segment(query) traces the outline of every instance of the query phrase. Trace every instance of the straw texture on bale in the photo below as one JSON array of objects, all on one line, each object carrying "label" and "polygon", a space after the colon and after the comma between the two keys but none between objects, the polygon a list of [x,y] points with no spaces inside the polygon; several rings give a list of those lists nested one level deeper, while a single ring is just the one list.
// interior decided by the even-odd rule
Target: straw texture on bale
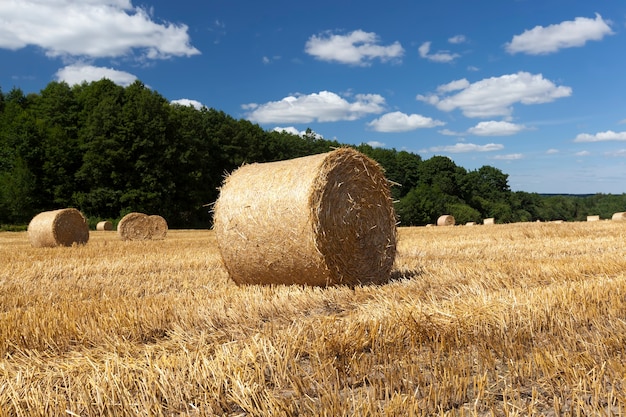
[{"label": "straw texture on bale", "polygon": [[495,219],[493,218],[486,218],[483,220],[483,224],[486,225],[494,225],[495,223]]},{"label": "straw texture on bale", "polygon": [[161,216],[155,215],[148,216],[150,222],[151,230],[151,239],[156,240],[160,240],[165,239],[168,230],[168,226],[166,220]]},{"label": "straw texture on bale", "polygon": [[341,148],[331,152],[278,162],[244,165],[226,178],[214,208],[214,229],[222,259],[231,279],[238,284],[295,284],[317,286],[341,284],[352,285],[370,283],[383,283],[389,280],[396,252],[396,218],[393,208],[388,182],[381,167],[368,157],[350,148]]},{"label": "straw texture on bale", "polygon": [[33,247],[44,247],[71,246],[74,244],[86,244],[89,239],[89,227],[86,219],[82,213],[78,210],[73,208],[66,208],[52,211],[42,212],[35,216],[30,222],[27,230],[29,241]]},{"label": "straw texture on bale", "polygon": [[443,215],[438,218],[437,222],[437,226],[451,226],[455,225],[455,218],[451,215]]},{"label": "straw texture on bale", "polygon": [[119,237],[123,240],[156,240],[165,238],[168,228],[167,223],[163,217],[156,215],[148,215],[143,213],[133,212],[123,217],[118,224],[117,231]]},{"label": "straw texture on bale", "polygon": [[588,222],[598,221],[600,220],[600,216],[598,215],[591,215],[586,217]]},{"label": "straw texture on bale", "polygon": [[626,212],[617,212],[612,215],[612,220],[615,221],[626,221]]},{"label": "straw texture on bale", "polygon": [[112,222],[108,221],[101,221],[97,223],[96,228],[97,231],[108,231],[113,230],[113,226]]}]

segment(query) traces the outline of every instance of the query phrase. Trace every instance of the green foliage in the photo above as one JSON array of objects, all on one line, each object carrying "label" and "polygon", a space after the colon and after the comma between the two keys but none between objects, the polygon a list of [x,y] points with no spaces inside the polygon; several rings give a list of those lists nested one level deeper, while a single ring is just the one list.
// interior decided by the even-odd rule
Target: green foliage
[{"label": "green foliage", "polygon": [[[303,136],[277,131],[267,131],[246,120],[237,120],[219,110],[170,104],[163,96],[138,81],[127,87],[122,87],[105,78],[99,81],[72,86],[62,82],[52,82],[37,94],[25,94],[17,87],[5,94],[0,88],[0,224],[25,224],[37,212],[70,206],[79,208],[93,221],[107,219],[114,221],[130,211],[140,211],[164,216],[171,227],[209,227],[211,223],[210,205],[217,199],[220,185],[225,175],[244,163],[277,161],[325,152],[346,145],[321,138],[309,129]],[[626,195],[542,196],[534,193],[510,192],[508,175],[489,165],[469,172],[444,156],[434,156],[426,160],[413,153],[362,144],[354,147],[380,163],[392,185],[392,195],[401,225],[421,225],[435,222],[441,214],[452,214],[459,224],[494,216],[499,223],[506,222],[546,220],[584,220],[590,213],[609,219],[614,212],[626,211]]]}]

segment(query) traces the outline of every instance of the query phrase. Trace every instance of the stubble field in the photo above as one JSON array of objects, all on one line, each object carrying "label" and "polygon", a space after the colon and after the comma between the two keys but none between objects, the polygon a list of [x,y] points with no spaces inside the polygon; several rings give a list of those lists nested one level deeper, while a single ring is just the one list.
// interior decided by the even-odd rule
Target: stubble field
[{"label": "stubble field", "polygon": [[213,231],[170,231],[164,241],[129,242],[119,240],[115,232],[92,232],[88,245],[65,248],[31,248],[26,233],[0,232],[0,416],[371,416],[428,415],[491,416],[626,415],[626,222],[601,222],[556,224],[538,223],[465,227],[399,228],[398,253],[391,283],[379,286],[319,288],[291,286],[238,286],[230,281],[221,263]]}]

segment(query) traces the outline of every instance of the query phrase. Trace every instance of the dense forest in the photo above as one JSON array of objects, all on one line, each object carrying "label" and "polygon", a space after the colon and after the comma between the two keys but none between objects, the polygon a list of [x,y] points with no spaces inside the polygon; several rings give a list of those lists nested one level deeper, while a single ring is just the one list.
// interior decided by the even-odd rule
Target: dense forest
[{"label": "dense forest", "polygon": [[[276,161],[329,151],[346,144],[324,139],[310,131],[302,136],[266,130],[245,120],[237,120],[217,109],[176,105],[138,81],[124,88],[105,78],[99,81],[72,86],[62,82],[51,82],[37,94],[26,94],[16,86],[6,93],[0,89],[0,225],[26,225],[37,212],[67,207],[76,207],[89,217],[91,224],[103,219],[116,220],[132,210],[164,216],[171,228],[205,228],[211,225],[210,204],[216,200],[219,187],[225,175],[244,163]],[[435,222],[440,214],[453,214],[458,224],[493,217],[500,223],[543,220],[583,220],[590,214],[608,218],[616,211],[626,211],[626,195],[549,196],[510,190],[507,174],[491,166],[484,166],[476,170],[465,170],[443,155],[424,160],[417,154],[361,144],[354,147],[380,163],[393,183],[392,191],[401,225],[422,225]]]}]

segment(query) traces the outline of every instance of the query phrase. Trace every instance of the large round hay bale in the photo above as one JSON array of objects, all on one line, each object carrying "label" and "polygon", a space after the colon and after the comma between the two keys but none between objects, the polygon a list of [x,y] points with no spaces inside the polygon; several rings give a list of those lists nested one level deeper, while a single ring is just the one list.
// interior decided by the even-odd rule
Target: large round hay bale
[{"label": "large round hay bale", "polygon": [[222,259],[231,278],[238,284],[296,284],[318,286],[341,284],[353,285],[369,283],[383,283],[389,280],[396,252],[396,220],[387,180],[381,167],[368,157],[350,148],[341,148],[331,152],[289,160],[269,163],[244,165],[226,178],[214,208],[214,229]]},{"label": "large round hay bale", "polygon": [[451,215],[443,215],[438,218],[437,222],[437,226],[454,226],[455,224],[455,218]]},{"label": "large round hay bale", "polygon": [[96,228],[97,231],[109,231],[113,230],[113,225],[111,221],[101,221],[97,223]]},{"label": "large round hay bale", "polygon": [[612,221],[626,221],[626,212],[617,212],[612,215]]},{"label": "large round hay bale", "polygon": [[131,212],[123,217],[118,224],[117,231],[119,237],[123,240],[151,240],[164,239],[168,228],[166,220],[162,217],[157,215],[148,215],[143,213]]},{"label": "large round hay bale", "polygon": [[33,247],[44,247],[71,246],[74,244],[84,244],[88,242],[89,238],[89,227],[85,216],[78,210],[74,208],[68,208],[51,211],[41,212],[30,221],[27,231],[29,240]]}]

